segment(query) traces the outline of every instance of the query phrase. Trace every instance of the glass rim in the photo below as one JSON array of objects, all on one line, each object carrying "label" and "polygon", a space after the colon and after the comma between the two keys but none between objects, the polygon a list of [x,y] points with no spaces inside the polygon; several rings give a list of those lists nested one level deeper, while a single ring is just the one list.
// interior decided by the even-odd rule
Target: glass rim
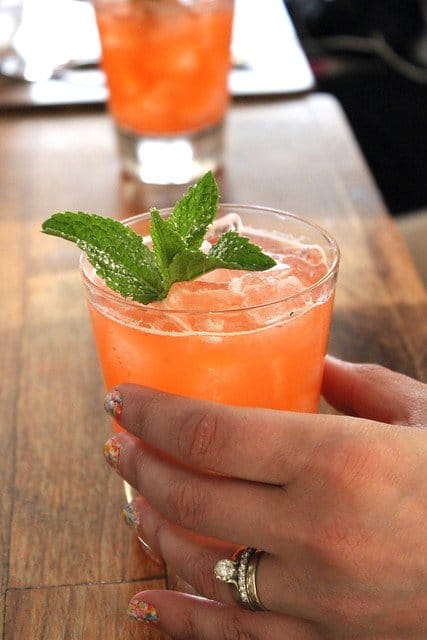
[{"label": "glass rim", "polygon": [[[80,254],[79,267],[83,282],[88,288],[96,291],[105,298],[128,308],[135,308],[145,312],[154,312],[162,314],[197,315],[219,315],[246,312],[259,309],[263,309],[293,300],[309,293],[329,280],[337,273],[340,261],[340,249],[335,239],[327,231],[317,224],[307,219],[286,211],[260,205],[251,205],[227,203],[219,203],[217,214],[223,208],[232,208],[238,210],[250,210],[254,212],[266,212],[289,218],[304,224],[313,229],[326,239],[329,246],[333,251],[333,260],[324,275],[315,282],[298,292],[263,303],[241,307],[235,307],[209,310],[203,309],[178,309],[153,307],[122,296],[110,288],[105,289],[91,279],[85,270],[86,264],[91,264],[84,251]],[[131,216],[118,221],[127,226],[138,221],[149,219],[151,213],[149,211]],[[173,210],[173,207],[158,209],[161,215],[169,213]]]}]

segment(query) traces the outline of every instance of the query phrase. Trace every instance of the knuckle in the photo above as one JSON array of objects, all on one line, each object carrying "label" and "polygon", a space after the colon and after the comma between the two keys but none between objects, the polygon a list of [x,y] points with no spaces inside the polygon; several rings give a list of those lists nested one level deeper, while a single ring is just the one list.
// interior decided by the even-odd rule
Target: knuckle
[{"label": "knuckle", "polygon": [[[425,411],[427,407],[427,399],[426,386],[422,383],[395,372],[381,365],[368,363],[370,364],[360,364],[354,365],[359,376],[363,380],[364,384],[373,388],[382,388],[390,390],[390,394],[393,398],[387,406],[383,407],[385,415],[384,421],[393,424],[404,424],[412,426],[418,426],[419,412],[420,407],[423,408],[421,422],[425,422]],[[391,393],[392,389],[396,390],[394,394]]]},{"label": "knuckle", "polygon": [[317,491],[313,495],[313,513],[318,514],[319,491],[324,499],[334,504],[345,505],[345,508],[337,507],[323,513],[322,519],[313,518],[311,530],[313,534],[315,547],[335,566],[339,557],[344,563],[367,543],[369,534],[361,516],[367,487],[376,486],[381,482],[381,453],[373,440],[368,447],[363,441],[359,443],[352,440],[323,443],[322,451],[312,463],[318,479]]},{"label": "knuckle", "polygon": [[370,380],[374,381],[385,376],[388,377],[390,372],[387,368],[379,364],[375,363],[360,363],[358,364],[354,364],[355,369],[365,378],[369,378]]},{"label": "knuckle", "polygon": [[[365,484],[370,478],[373,470],[372,465],[372,454],[370,448],[361,444],[354,443],[351,447],[347,447],[342,451],[338,461],[335,464],[336,468],[335,473],[341,489],[349,493],[353,491],[357,492],[360,487],[361,483]],[[373,464],[377,467],[379,461],[377,457]]]},{"label": "knuckle", "polygon": [[[136,440],[134,440],[131,446],[131,454],[127,458],[129,461],[129,470],[131,470],[131,475],[134,479],[135,483],[135,487],[140,494],[142,494],[146,476],[146,464],[147,462],[145,454],[142,448],[138,445]],[[134,483],[128,478],[126,478],[132,485]]]},{"label": "knuckle", "polygon": [[[364,388],[370,387],[375,389],[383,387],[386,388],[401,374],[397,374],[384,366],[376,363],[358,363],[353,365],[355,373],[360,383],[362,383]],[[358,393],[358,386],[356,383],[353,389],[353,393]]]},{"label": "knuckle", "polygon": [[194,616],[192,610],[185,610],[181,612],[181,632],[179,635],[179,640],[197,640],[200,636],[200,632],[198,631]]},{"label": "knuckle", "polygon": [[179,483],[175,484],[170,493],[170,497],[172,509],[176,512],[178,522],[185,527],[197,530],[204,517],[203,499],[201,486],[196,486],[194,482],[190,479],[180,479]]},{"label": "knuckle", "polygon": [[356,497],[361,487],[371,480],[378,467],[380,453],[373,438],[354,438],[351,433],[341,433],[332,432],[329,436],[322,439],[316,446],[308,460],[307,471],[315,473],[323,489],[337,493],[345,491],[351,496],[352,492]]},{"label": "knuckle", "polygon": [[[259,638],[245,628],[243,617],[245,613],[236,608],[229,611],[227,615],[220,616],[217,620],[218,623],[215,637],[225,640],[259,640]],[[202,632],[198,620],[194,615],[194,610],[188,610],[182,612],[180,619],[180,631],[178,636],[173,636],[180,640],[200,640]]]},{"label": "knuckle", "polygon": [[384,421],[393,424],[412,426],[425,428],[427,408],[427,384],[391,370],[379,364],[358,364],[354,365],[359,376],[363,379],[365,384],[374,387],[389,389],[394,391],[394,393],[390,393],[390,397],[394,396],[389,405],[383,408],[389,415]]},{"label": "knuckle", "polygon": [[255,636],[252,632],[247,630],[244,625],[242,612],[238,609],[232,609],[228,615],[221,618],[221,622],[220,626],[222,632],[220,636],[223,640],[257,640]]},{"label": "knuckle", "polygon": [[149,396],[144,398],[141,402],[138,397],[133,398],[133,416],[132,416],[135,427],[139,437],[143,437],[144,433],[148,425],[156,420],[156,417],[161,409],[161,405],[157,396]]},{"label": "knuckle", "polygon": [[352,556],[356,547],[358,547],[358,539],[359,535],[355,532],[354,528],[346,519],[337,516],[328,519],[320,529],[317,537],[319,549],[324,560],[331,566],[336,566],[339,564],[346,564],[347,558]]},{"label": "knuckle", "polygon": [[179,442],[180,451],[184,457],[188,457],[196,463],[201,462],[205,464],[213,464],[218,460],[223,449],[223,445],[221,437],[221,427],[219,415],[215,410],[208,410],[202,413],[198,412],[191,415],[187,422],[186,429],[181,430],[181,436]]},{"label": "knuckle", "polygon": [[170,527],[170,523],[166,520],[160,517],[150,533],[150,537],[153,541],[151,546],[158,548],[161,557],[167,561],[169,553],[168,552],[169,545]]},{"label": "knuckle", "polygon": [[214,575],[213,570],[214,563],[210,552],[200,552],[195,559],[193,554],[191,557],[185,558],[184,563],[187,572],[186,581],[201,595],[209,599],[217,599],[217,581]]}]

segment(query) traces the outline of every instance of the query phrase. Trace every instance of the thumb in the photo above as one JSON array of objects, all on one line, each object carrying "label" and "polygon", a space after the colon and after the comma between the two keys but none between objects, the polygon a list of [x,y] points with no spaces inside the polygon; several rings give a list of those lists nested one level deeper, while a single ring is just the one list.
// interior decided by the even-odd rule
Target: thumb
[{"label": "thumb", "polygon": [[427,385],[402,374],[394,372],[379,365],[369,364],[355,364],[347,362],[329,356],[326,358],[322,390],[323,395],[330,404],[343,413],[391,424],[397,424],[422,427],[427,427]]}]

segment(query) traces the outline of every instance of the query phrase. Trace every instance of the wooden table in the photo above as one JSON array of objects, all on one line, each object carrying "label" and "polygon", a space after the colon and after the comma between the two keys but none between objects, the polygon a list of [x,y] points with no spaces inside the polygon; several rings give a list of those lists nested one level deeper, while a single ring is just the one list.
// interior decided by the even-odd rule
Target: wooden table
[{"label": "wooden table", "polygon": [[[181,190],[164,193],[161,189],[147,189],[120,178],[111,123],[102,110],[80,109],[4,113],[0,120],[1,169],[0,173],[1,339],[1,485],[0,580],[2,592],[1,637],[8,640],[120,640],[161,637],[128,619],[125,610],[129,598],[141,589],[165,585],[165,569],[145,558],[131,531],[121,521],[122,485],[104,462],[101,450],[111,428],[101,406],[104,393],[77,271],[78,251],[71,245],[39,233],[40,222],[55,210],[78,209],[122,217],[152,205],[169,205]],[[358,361],[372,360],[425,380],[427,368],[427,297],[397,229],[386,211],[339,107],[331,97],[317,95],[294,101],[272,100],[234,103],[228,119],[226,164],[220,177],[223,201],[254,203],[283,208],[314,219],[334,234],[343,251],[330,348],[333,354]]]}]

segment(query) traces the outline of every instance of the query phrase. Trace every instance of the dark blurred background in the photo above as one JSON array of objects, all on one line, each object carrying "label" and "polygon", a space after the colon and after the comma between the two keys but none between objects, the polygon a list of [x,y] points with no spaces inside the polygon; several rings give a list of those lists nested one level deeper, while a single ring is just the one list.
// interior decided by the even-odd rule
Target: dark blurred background
[{"label": "dark blurred background", "polygon": [[336,96],[342,105],[390,211],[394,215],[427,208],[427,0],[284,0],[295,25],[316,77],[318,91],[326,91]]}]

